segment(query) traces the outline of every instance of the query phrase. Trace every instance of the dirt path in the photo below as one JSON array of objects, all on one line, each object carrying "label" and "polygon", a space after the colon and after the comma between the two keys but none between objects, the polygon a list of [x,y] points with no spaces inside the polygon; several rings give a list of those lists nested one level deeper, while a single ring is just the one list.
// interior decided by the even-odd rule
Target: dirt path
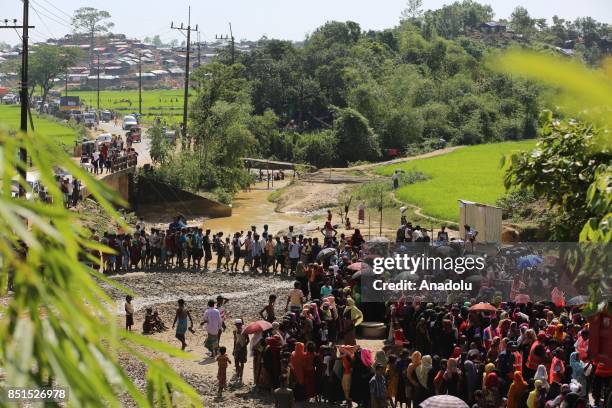
[{"label": "dirt path", "polygon": [[[369,170],[376,167],[406,162],[421,159],[443,155],[454,151],[463,147],[464,146],[453,146],[445,148],[436,150],[426,153],[418,155],[407,157],[403,157],[387,161],[374,163],[369,163],[346,168],[331,168],[332,171],[340,171],[365,170]],[[329,172],[330,168],[325,169],[321,169],[320,172]]]}]

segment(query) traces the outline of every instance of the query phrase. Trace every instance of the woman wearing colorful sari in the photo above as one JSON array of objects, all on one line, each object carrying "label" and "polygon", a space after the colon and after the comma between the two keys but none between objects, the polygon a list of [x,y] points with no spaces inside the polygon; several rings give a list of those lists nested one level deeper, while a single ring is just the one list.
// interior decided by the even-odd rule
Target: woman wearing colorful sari
[{"label": "woman wearing colorful sari", "polygon": [[524,406],[525,397],[525,393],[528,388],[528,384],[523,378],[521,371],[514,371],[514,378],[512,383],[510,386],[507,397],[507,408],[520,408]]}]

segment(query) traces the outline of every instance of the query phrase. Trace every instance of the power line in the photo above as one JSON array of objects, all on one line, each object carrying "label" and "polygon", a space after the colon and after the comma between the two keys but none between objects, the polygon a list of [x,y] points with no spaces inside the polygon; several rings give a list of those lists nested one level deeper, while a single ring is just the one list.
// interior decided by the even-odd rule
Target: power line
[{"label": "power line", "polygon": [[54,4],[47,0],[42,0],[46,3],[66,16],[70,19],[72,19],[72,16],[67,13],[54,5]]},{"label": "power line", "polygon": [[32,8],[38,17],[39,19],[45,27],[47,31],[51,38],[56,38],[56,37],[51,30],[44,20],[42,18],[39,13],[37,9],[32,6]]},{"label": "power line", "polygon": [[33,4],[34,4],[44,11],[48,14],[50,14],[50,16],[40,12],[44,15],[51,20],[63,26],[68,28],[72,28],[72,23],[64,18],[59,16],[42,5],[33,0],[31,0]]}]

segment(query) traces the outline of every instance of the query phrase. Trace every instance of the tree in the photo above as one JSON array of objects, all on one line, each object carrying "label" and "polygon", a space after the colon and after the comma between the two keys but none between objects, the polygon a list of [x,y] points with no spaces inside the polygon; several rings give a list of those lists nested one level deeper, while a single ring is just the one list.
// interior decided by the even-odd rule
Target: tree
[{"label": "tree", "polygon": [[[611,171],[612,153],[597,148],[599,130],[591,124],[577,121],[554,121],[551,111],[544,111],[540,117],[540,139],[534,151],[512,155],[510,165],[506,174],[505,183],[508,189],[513,186],[533,191],[536,197],[546,199],[554,210],[560,213],[561,222],[555,226],[553,240],[562,241],[577,241],[581,230],[594,215],[587,199],[587,194],[591,185],[595,182],[598,172]],[[606,213],[610,212],[611,206],[609,200],[605,209]]]},{"label": "tree", "polygon": [[331,166],[335,162],[337,149],[336,139],[332,131],[327,130],[321,132],[301,135],[296,144],[294,151],[294,156],[297,161],[314,165],[314,166],[319,168]]},{"label": "tree", "polygon": [[79,49],[75,48],[62,47],[47,45],[39,45],[33,50],[29,64],[29,79],[31,87],[39,86],[41,89],[41,104],[40,109],[41,113],[49,92],[54,85],[54,80],[66,73],[67,68],[75,63],[79,58],[81,53]]},{"label": "tree", "polygon": [[406,8],[402,11],[401,15],[403,19],[415,19],[419,17],[423,14],[422,7],[422,0],[408,0]]},{"label": "tree", "polygon": [[162,127],[160,126],[154,126],[149,128],[147,132],[149,136],[150,140],[150,156],[154,164],[164,164],[171,152],[171,146]]},{"label": "tree", "polygon": [[336,108],[334,110],[334,124],[333,129],[337,142],[339,158],[344,165],[361,160],[377,160],[381,155],[378,139],[369,125],[368,120],[361,114],[357,111],[351,108]]},{"label": "tree", "polygon": [[158,48],[162,47],[164,45],[162,40],[161,40],[159,35],[155,35],[152,39],[151,41],[152,45],[153,45]]},{"label": "tree", "polygon": [[93,64],[93,51],[95,47],[95,35],[108,32],[115,24],[107,20],[111,18],[109,11],[100,10],[90,7],[81,7],[75,11],[72,20],[73,29],[77,33],[82,33],[88,35],[90,39],[90,64]]},{"label": "tree", "polygon": [[514,10],[511,15],[510,21],[510,25],[515,32],[525,35],[528,35],[532,33],[534,29],[535,20],[531,18],[527,9],[521,6],[517,6]]}]

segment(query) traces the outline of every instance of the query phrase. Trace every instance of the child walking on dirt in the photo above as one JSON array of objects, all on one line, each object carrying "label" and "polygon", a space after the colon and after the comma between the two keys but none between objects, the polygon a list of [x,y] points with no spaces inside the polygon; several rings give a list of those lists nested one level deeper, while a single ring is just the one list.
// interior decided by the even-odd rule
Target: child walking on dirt
[{"label": "child walking on dirt", "polygon": [[[187,346],[185,336],[188,329],[193,333],[193,321],[189,311],[185,309],[185,301],[182,299],[178,299],[178,308],[176,312],[172,328],[176,327],[176,338],[181,342],[182,350],[185,350],[186,346]],[[188,319],[190,324],[188,327]]]},{"label": "child walking on dirt", "polygon": [[219,354],[216,359],[218,366],[218,372],[217,376],[218,380],[218,397],[222,397],[222,393],[226,386],[227,380],[226,374],[228,365],[231,364],[231,360],[229,358],[226,354],[226,347],[219,347]]}]

